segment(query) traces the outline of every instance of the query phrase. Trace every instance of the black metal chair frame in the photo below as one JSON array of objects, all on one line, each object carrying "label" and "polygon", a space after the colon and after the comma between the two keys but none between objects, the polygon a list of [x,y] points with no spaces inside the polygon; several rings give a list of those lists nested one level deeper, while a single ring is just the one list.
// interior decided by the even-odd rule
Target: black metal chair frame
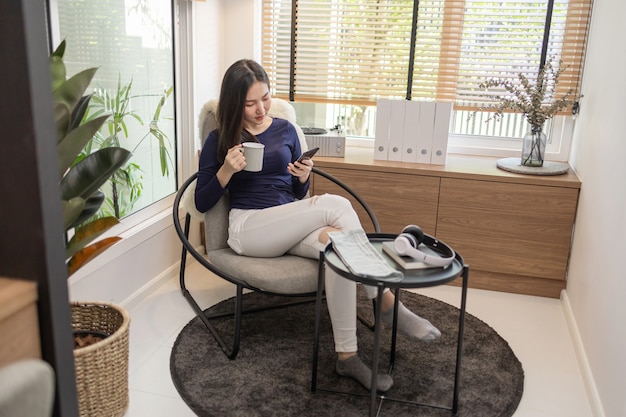
[{"label": "black metal chair frame", "polygon": [[[189,242],[189,236],[191,220],[191,215],[187,212],[184,217],[184,225],[181,225],[180,216],[180,208],[181,200],[185,191],[197,177],[196,172],[182,184],[178,191],[173,204],[173,221],[176,232],[182,243],[182,249],[179,276],[180,285],[182,294],[210,332],[225,354],[230,359],[235,359],[239,351],[241,336],[241,321],[244,314],[309,302],[315,302],[316,292],[297,294],[283,294],[271,292],[257,288],[218,268],[214,265]],[[204,267],[216,275],[235,285],[235,309],[233,313],[208,314],[203,310],[187,288],[185,280],[185,274],[187,258],[188,253]],[[243,294],[244,288],[264,294],[285,297],[292,297],[298,299],[277,304],[245,310],[243,308]],[[314,166],[313,173],[325,178],[340,187],[354,198],[366,212],[370,219],[376,233],[380,233],[380,226],[378,220],[370,206],[353,190],[345,183],[328,173]],[[213,319],[232,316],[234,320],[234,333],[231,347],[228,345],[210,321]],[[319,275],[324,264],[320,262],[318,268]]]}]

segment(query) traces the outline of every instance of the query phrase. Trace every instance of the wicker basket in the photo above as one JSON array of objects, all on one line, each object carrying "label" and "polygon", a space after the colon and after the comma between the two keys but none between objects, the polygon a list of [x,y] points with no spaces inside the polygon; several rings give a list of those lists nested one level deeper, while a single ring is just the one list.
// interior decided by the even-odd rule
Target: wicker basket
[{"label": "wicker basket", "polygon": [[74,350],[76,381],[80,416],[119,417],[124,415],[128,407],[129,401],[128,380],[129,334],[130,317],[127,312],[121,307],[114,304],[98,302],[74,302],[71,307],[73,332],[82,332],[80,331],[103,333],[110,335],[106,338],[94,344]]}]

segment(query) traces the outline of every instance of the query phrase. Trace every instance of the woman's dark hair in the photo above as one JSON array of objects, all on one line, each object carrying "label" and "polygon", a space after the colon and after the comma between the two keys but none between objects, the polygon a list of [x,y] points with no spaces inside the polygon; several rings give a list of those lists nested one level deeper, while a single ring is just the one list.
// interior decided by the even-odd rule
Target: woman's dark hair
[{"label": "woman's dark hair", "polygon": [[226,72],[222,82],[217,113],[218,137],[217,157],[220,162],[224,161],[228,149],[244,141],[257,141],[256,137],[243,128],[243,118],[247,95],[250,88],[257,81],[263,82],[270,88],[268,77],[262,66],[255,61],[247,59],[242,59],[231,65]]}]

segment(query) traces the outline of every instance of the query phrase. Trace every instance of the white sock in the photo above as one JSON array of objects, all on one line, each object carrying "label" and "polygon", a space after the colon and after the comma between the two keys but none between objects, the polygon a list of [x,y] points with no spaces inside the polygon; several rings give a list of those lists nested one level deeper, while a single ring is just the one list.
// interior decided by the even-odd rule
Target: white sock
[{"label": "white sock", "polygon": [[[362,362],[358,355],[355,355],[343,360],[338,359],[336,363],[336,370],[339,375],[351,377],[363,385],[366,389],[371,389],[371,384],[372,372],[370,368]],[[377,390],[381,392],[385,392],[393,385],[393,381],[390,375],[386,374],[377,374]]]},{"label": "white sock", "polygon": [[[427,320],[412,312],[399,301],[398,312],[398,330],[410,337],[416,338],[422,341],[433,341],[441,336],[441,332]],[[393,308],[391,308],[386,312],[381,312],[382,321],[392,326],[393,321]]]}]

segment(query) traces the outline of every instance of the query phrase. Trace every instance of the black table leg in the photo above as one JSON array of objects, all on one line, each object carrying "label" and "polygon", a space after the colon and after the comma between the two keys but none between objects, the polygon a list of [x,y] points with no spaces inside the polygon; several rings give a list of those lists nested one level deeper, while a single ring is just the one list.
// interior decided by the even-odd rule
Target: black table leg
[{"label": "black table leg", "polygon": [[314,394],[317,386],[318,356],[319,358],[319,338],[320,330],[321,310],[323,295],[325,274],[324,259],[324,252],[320,252],[318,276],[318,284],[316,297],[315,322],[313,356],[311,390]]},{"label": "black table leg", "polygon": [[380,340],[381,314],[382,306],[382,299],[384,287],[381,283],[378,287],[376,303],[377,308],[374,310],[375,316],[374,347],[371,373],[372,371],[370,397],[370,417],[374,417],[376,414],[377,385],[378,369],[379,356]]},{"label": "black table leg", "polygon": [[389,372],[391,373],[395,364],[396,343],[398,315],[399,299],[400,288],[396,288],[394,291],[394,298],[395,298],[393,307],[394,311],[392,326],[392,338],[391,342],[390,363]]},{"label": "black table leg", "polygon": [[463,341],[463,337],[465,316],[469,269],[468,266],[464,265],[462,276],[462,288],[460,312],[457,346],[457,350],[455,370],[455,376],[453,396],[453,402],[452,411],[455,416],[457,414],[458,406],[458,397],[460,385],[461,371],[461,364]]}]

